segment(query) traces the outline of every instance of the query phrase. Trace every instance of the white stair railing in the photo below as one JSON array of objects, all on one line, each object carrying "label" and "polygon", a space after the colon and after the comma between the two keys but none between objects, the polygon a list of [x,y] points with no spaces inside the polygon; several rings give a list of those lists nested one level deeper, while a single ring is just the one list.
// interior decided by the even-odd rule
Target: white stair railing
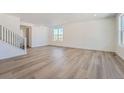
[{"label": "white stair railing", "polygon": [[26,43],[26,38],[23,37],[19,35],[14,32],[11,31],[5,27],[1,25],[0,26],[0,40],[1,40],[11,45],[25,50],[26,52],[27,48]]}]

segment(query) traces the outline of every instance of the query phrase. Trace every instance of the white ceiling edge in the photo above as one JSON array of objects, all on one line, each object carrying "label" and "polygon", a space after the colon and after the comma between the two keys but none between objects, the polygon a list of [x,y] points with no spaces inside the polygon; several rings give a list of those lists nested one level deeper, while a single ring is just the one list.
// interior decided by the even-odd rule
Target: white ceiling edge
[{"label": "white ceiling edge", "polygon": [[[114,17],[118,14],[116,13],[13,13],[9,14],[8,12],[8,15],[19,17],[21,21],[21,24],[30,25],[28,26],[32,25],[43,26],[51,27],[59,25],[62,25],[74,23],[83,22],[95,20]],[[96,16],[93,15],[95,14]]]},{"label": "white ceiling edge", "polygon": [[115,18],[117,16],[110,16],[108,17],[101,18],[95,19],[91,19],[82,21],[78,21],[68,22],[60,25],[64,25],[76,23],[89,22],[90,21],[101,20],[106,19]]}]

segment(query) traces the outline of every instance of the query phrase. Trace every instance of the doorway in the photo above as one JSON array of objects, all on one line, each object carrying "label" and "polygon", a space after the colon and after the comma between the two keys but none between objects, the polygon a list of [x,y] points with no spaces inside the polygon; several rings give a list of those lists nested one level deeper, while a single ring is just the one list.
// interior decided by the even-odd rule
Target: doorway
[{"label": "doorway", "polygon": [[32,40],[31,41],[32,35],[31,31],[32,31],[30,26],[26,26],[22,25],[21,24],[20,29],[24,38],[25,36],[27,41],[26,45],[27,43],[27,48],[31,48],[31,44]]}]

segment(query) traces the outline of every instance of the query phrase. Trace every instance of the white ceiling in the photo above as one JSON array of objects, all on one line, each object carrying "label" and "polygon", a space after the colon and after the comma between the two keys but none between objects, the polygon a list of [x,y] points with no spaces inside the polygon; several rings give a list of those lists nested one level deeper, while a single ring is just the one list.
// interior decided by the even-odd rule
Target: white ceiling
[{"label": "white ceiling", "polygon": [[93,20],[103,18],[114,16],[116,15],[113,13],[12,13],[9,15],[13,15],[19,17],[20,17],[21,21],[22,21],[34,24],[41,25],[41,24],[44,25],[48,26],[59,25],[68,23],[77,22],[85,21],[89,20]]}]

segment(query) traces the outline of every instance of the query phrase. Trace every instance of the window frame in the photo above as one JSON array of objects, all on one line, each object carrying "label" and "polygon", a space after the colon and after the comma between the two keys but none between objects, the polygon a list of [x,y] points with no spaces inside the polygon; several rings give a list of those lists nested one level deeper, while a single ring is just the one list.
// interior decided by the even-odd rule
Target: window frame
[{"label": "window frame", "polygon": [[123,36],[124,32],[124,27],[122,31],[122,15],[124,18],[124,14],[120,14],[119,17],[119,24],[118,22],[119,26],[119,36],[118,34],[119,40],[119,45],[122,47],[124,47],[124,39],[123,41],[124,35]]},{"label": "window frame", "polygon": [[[64,39],[64,28],[62,27],[54,27],[52,30],[52,41],[59,42],[57,41],[62,42]],[[62,40],[61,41],[59,37],[61,36],[59,33],[59,29],[63,29],[63,30],[62,34],[63,32],[62,36]],[[55,39],[54,29],[58,29],[58,32],[56,40]]]}]

